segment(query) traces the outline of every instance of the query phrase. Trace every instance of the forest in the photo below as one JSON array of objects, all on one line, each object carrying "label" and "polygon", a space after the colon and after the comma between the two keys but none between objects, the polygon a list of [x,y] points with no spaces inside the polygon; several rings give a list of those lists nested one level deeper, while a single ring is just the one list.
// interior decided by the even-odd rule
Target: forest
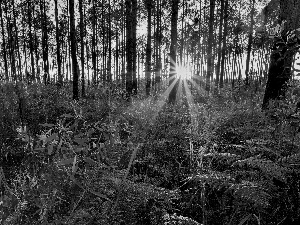
[{"label": "forest", "polygon": [[0,225],[35,224],[60,225],[64,224],[152,225],[300,225],[300,219],[300,61],[300,0],[1,0],[0,6]]}]

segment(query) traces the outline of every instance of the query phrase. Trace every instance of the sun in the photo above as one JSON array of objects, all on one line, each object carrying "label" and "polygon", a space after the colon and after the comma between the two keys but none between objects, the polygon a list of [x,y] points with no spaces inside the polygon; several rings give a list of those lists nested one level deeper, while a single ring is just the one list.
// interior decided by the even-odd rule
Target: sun
[{"label": "sun", "polygon": [[191,74],[192,72],[189,67],[184,66],[179,64],[179,66],[178,64],[176,70],[177,74],[177,78],[184,80],[191,79]]}]

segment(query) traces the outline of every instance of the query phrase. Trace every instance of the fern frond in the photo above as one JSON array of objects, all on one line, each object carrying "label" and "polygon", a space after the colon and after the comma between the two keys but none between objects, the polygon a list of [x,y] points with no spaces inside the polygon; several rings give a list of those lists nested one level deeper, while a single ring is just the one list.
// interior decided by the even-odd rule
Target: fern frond
[{"label": "fern frond", "polygon": [[256,169],[260,169],[264,174],[275,178],[285,183],[286,183],[286,175],[288,171],[288,169],[284,167],[282,167],[276,163],[270,160],[262,159],[261,159],[256,156],[255,157],[251,157],[243,160],[239,160],[232,165],[234,166],[238,166],[242,167],[245,165],[249,166],[252,168]]},{"label": "fern frond", "polygon": [[257,183],[254,182],[244,181],[240,184],[233,184],[229,189],[235,190],[233,191],[234,195],[236,199],[243,199],[249,201],[257,206],[260,206],[264,208],[267,208],[270,204],[269,202],[271,198],[271,195],[263,188]]},{"label": "fern frond", "polygon": [[298,154],[293,154],[289,156],[283,157],[282,156],[279,160],[278,158],[278,162],[291,165],[300,165],[300,153],[296,153]]},{"label": "fern frond", "polygon": [[207,184],[211,187],[215,189],[219,189],[223,187],[228,185],[229,187],[229,183],[233,182],[234,180],[235,179],[228,174],[220,172],[212,171],[204,174],[200,174],[192,177],[191,176],[188,182],[190,182],[193,184],[197,184],[201,185],[203,184]]}]

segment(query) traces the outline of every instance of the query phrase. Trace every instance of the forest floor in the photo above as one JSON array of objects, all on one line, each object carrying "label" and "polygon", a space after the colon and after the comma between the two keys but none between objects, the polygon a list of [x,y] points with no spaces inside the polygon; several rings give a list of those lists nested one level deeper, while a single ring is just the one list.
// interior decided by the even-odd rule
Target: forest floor
[{"label": "forest floor", "polygon": [[176,105],[163,104],[158,96],[146,97],[142,95],[135,96],[130,103],[124,97],[123,89],[100,87],[89,87],[85,98],[76,102],[72,100],[71,87],[67,86],[59,89],[54,85],[45,86],[40,84],[24,85],[16,88],[14,84],[6,83],[0,86],[0,224],[7,224],[134,224],[186,224],[222,225],[249,224],[300,224],[300,141],[299,136],[300,118],[296,108],[294,96],[288,99],[274,102],[268,110],[262,111],[261,105],[264,89],[250,86],[233,89],[227,87],[222,90],[222,94],[204,97],[193,93],[195,104],[191,107],[184,95]]}]

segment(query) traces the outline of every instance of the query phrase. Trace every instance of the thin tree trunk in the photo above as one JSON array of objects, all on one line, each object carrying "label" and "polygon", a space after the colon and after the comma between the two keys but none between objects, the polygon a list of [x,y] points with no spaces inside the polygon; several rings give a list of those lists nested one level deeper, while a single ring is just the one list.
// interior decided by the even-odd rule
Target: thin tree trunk
[{"label": "thin tree trunk", "polygon": [[57,50],[56,48],[57,65],[58,84],[60,86],[64,85],[63,84],[63,78],[61,70],[61,56],[60,47],[61,49],[60,42],[59,26],[58,15],[58,5],[57,0],[54,0],[55,6],[55,15],[56,33],[56,44]]},{"label": "thin tree trunk", "polygon": [[254,17],[254,10],[255,0],[249,0],[252,2],[251,13],[250,12],[251,16],[250,29],[248,39],[247,53],[246,64],[246,68],[245,73],[246,77],[245,84],[248,85],[249,85],[249,67],[251,55],[252,44],[253,40],[253,35]]},{"label": "thin tree trunk", "polygon": [[210,8],[209,27],[209,33],[207,49],[207,65],[206,84],[206,90],[209,94],[210,88],[210,83],[213,73],[213,58],[212,54],[214,34],[213,31],[214,31],[213,27],[214,23],[214,16],[215,0],[210,0]]},{"label": "thin tree trunk", "polygon": [[146,84],[146,95],[148,96],[150,95],[151,85],[151,14],[152,4],[152,0],[147,0],[145,1],[147,12],[147,35],[146,54],[145,70]]},{"label": "thin tree trunk", "polygon": [[92,25],[92,58],[93,74],[92,83],[95,84],[96,82],[97,73],[96,56],[96,20],[97,22],[96,15],[96,11],[95,0],[93,0],[92,3],[93,10]]},{"label": "thin tree trunk", "polygon": [[178,83],[176,79],[176,62],[177,42],[177,24],[178,16],[179,0],[174,0],[172,1],[171,16],[171,36],[170,55],[170,64],[169,83],[169,87],[174,83],[172,82],[176,82],[173,88],[171,89],[168,100],[170,104],[174,104],[176,101],[176,96]]},{"label": "thin tree trunk", "polygon": [[228,14],[228,0],[225,0],[224,11],[224,33],[222,39],[222,57],[221,64],[220,81],[220,85],[219,83],[220,88],[223,88],[225,65],[225,59],[226,51],[227,45],[226,47],[227,32],[228,26],[227,28]]},{"label": "thin tree trunk", "polygon": [[215,84],[216,88],[217,88],[219,84],[220,74],[221,57],[222,43],[222,32],[224,16],[224,0],[221,0],[220,16],[219,23],[219,30],[218,45],[217,50],[218,56],[217,54],[218,60],[217,58],[216,73],[216,80]]},{"label": "thin tree trunk", "polygon": [[8,65],[6,51],[7,51],[6,48],[6,40],[4,32],[3,16],[2,5],[3,4],[0,4],[0,8],[1,24],[2,39],[3,53],[4,65],[5,71],[5,75],[6,81],[10,81],[9,80]]},{"label": "thin tree trunk", "polygon": [[69,4],[70,22],[70,26],[71,48],[72,62],[73,80],[73,99],[75,100],[79,100],[78,81],[79,79],[77,59],[76,52],[76,32],[75,27],[74,4],[74,0],[69,0]]},{"label": "thin tree trunk", "polygon": [[126,90],[128,98],[129,101],[131,99],[129,98],[131,94],[137,94],[137,88],[136,67],[136,36],[137,14],[137,1],[135,0],[127,0],[125,1],[126,7],[126,58],[127,64],[126,85]]},{"label": "thin tree trunk", "polygon": [[85,77],[84,62],[84,30],[83,13],[83,0],[79,0],[79,4],[80,22],[80,36],[81,54],[81,77],[82,93],[82,97],[85,97]]}]

